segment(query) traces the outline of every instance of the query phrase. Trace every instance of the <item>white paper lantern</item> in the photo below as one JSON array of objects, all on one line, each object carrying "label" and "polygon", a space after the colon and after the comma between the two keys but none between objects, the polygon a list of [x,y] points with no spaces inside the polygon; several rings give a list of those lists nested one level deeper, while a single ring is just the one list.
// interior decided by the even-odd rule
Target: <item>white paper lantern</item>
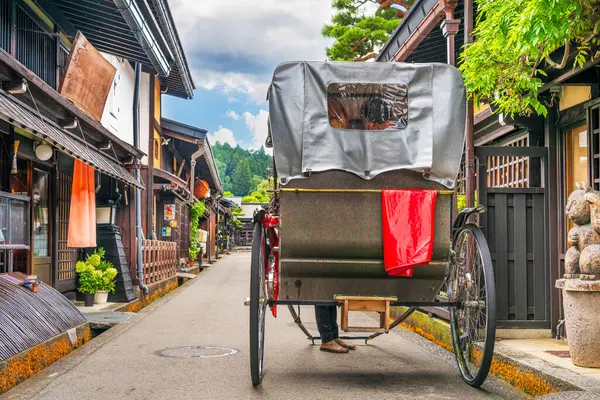
[{"label": "white paper lantern", "polygon": [[51,147],[49,145],[45,144],[41,144],[36,147],[35,152],[36,155],[39,160],[45,161],[49,160],[52,156],[53,155],[53,151]]}]

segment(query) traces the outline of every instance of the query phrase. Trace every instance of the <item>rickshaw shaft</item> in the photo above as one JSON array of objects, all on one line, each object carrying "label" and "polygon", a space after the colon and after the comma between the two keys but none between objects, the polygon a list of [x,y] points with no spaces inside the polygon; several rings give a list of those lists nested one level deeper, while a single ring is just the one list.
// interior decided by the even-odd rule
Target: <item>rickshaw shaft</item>
[{"label": "rickshaw shaft", "polygon": [[[286,305],[309,306],[335,306],[339,304],[339,302],[335,300],[274,300],[269,301],[269,305]],[[389,304],[392,306],[419,307],[460,307],[464,305],[459,302],[411,302],[397,301]]]}]

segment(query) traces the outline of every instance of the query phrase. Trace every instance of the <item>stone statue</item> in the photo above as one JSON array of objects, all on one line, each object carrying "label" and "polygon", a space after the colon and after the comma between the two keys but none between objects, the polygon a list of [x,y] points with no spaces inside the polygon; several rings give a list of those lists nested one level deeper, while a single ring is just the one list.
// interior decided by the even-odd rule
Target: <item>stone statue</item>
[{"label": "stone statue", "polygon": [[568,199],[566,209],[567,218],[576,225],[568,232],[568,243],[570,247],[565,256],[565,279],[600,280],[600,192],[594,191],[587,183],[578,183]]},{"label": "stone statue", "polygon": [[587,184],[579,183],[576,190],[569,196],[566,208],[566,217],[576,225],[568,233],[568,242],[570,246],[565,256],[565,278],[556,280],[556,287],[562,290],[566,332],[572,363],[578,366],[590,368],[600,368],[600,341],[597,336],[600,328],[600,192],[595,191]]}]

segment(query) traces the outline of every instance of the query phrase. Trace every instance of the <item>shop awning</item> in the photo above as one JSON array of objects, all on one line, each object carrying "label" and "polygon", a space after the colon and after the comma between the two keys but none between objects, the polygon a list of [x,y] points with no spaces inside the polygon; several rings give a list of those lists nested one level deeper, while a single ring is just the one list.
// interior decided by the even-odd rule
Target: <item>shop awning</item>
[{"label": "shop awning", "polygon": [[38,114],[27,106],[0,89],[0,119],[24,130],[36,137],[47,142],[58,150],[91,166],[98,171],[132,186],[143,188],[122,164],[114,158],[103,153],[92,145],[87,143],[81,138],[61,128]]}]

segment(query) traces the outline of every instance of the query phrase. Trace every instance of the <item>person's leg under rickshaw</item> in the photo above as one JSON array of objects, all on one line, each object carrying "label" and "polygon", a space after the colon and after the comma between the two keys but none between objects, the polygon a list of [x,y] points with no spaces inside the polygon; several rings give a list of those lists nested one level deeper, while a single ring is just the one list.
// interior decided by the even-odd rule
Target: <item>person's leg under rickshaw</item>
[{"label": "person's leg under rickshaw", "polygon": [[315,306],[315,313],[317,326],[321,337],[322,343],[319,350],[336,353],[346,353],[350,350],[355,350],[356,347],[345,342],[339,338],[339,329],[337,323],[337,306]]}]

